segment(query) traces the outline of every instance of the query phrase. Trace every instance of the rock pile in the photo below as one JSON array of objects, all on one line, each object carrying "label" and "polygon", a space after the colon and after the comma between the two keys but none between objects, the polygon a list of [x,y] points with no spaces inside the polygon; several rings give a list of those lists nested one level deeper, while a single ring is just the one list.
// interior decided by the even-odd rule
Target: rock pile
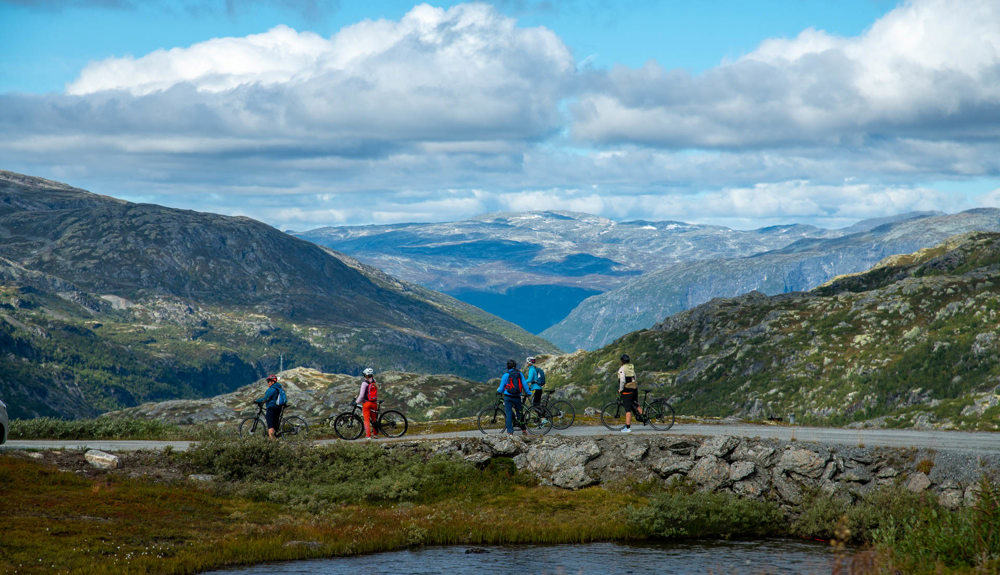
[{"label": "rock pile", "polygon": [[801,503],[805,493],[818,490],[854,501],[881,486],[897,483],[914,492],[934,493],[941,503],[952,508],[973,503],[977,495],[977,483],[983,474],[1000,472],[1000,455],[986,459],[981,456],[926,450],[828,446],[726,436],[713,438],[674,436],[591,437],[579,438],[560,436],[520,439],[492,436],[391,445],[388,449],[415,448],[418,444],[439,453],[456,454],[473,463],[483,465],[493,458],[510,457],[518,469],[532,473],[544,484],[573,489],[628,480],[690,483],[700,490],[731,492],[742,497],[775,500],[792,505]]}]

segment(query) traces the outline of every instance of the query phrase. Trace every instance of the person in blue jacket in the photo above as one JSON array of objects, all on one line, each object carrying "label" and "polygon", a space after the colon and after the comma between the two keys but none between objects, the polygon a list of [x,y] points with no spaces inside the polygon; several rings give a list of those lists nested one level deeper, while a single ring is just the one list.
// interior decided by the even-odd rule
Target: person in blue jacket
[{"label": "person in blue jacket", "polygon": [[266,379],[269,385],[263,397],[257,399],[254,403],[264,403],[266,408],[265,417],[268,430],[268,435],[270,439],[275,439],[275,435],[280,419],[282,407],[277,404],[279,393],[281,386],[276,375],[271,375]]},{"label": "person in blue jacket", "polygon": [[528,357],[526,360],[527,367],[526,380],[527,384],[532,396],[532,405],[537,406],[540,404],[541,400],[543,387],[540,381],[538,370],[535,365],[536,359],[535,357]]},{"label": "person in blue jacket", "polygon": [[[521,420],[521,395],[529,393],[522,374],[518,369],[515,361],[511,358],[507,363],[507,370],[501,377],[497,393],[503,395],[505,412],[506,433],[512,437],[513,432],[514,414]],[[522,433],[527,434],[526,428],[522,426]]]}]

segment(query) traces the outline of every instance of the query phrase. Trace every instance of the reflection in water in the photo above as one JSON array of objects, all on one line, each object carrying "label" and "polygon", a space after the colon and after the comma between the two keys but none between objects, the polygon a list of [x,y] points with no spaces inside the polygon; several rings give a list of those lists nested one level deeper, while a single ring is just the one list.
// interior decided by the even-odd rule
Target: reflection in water
[{"label": "reflection in water", "polygon": [[683,542],[632,544],[604,543],[538,546],[467,547],[461,546],[424,548],[355,557],[276,563],[255,567],[212,572],[208,575],[247,575],[251,574],[370,575],[426,575],[471,573],[490,575],[596,575],[616,574],[655,575],[665,574],[730,575],[819,575],[832,573],[836,557],[828,545],[820,543],[790,540],[763,541]]}]

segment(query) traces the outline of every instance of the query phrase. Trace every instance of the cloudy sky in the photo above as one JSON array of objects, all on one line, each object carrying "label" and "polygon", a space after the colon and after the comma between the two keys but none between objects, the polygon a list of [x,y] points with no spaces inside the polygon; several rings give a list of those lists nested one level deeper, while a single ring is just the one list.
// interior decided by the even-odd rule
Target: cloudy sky
[{"label": "cloudy sky", "polygon": [[980,206],[1000,207],[1000,3],[995,0],[838,0],[675,0],[501,0],[486,3],[314,0],[0,0],[0,168],[65,182],[100,194],[175,207],[253,217],[283,229],[304,230],[326,225],[455,220],[490,212],[554,209],[588,212],[616,219],[668,219],[751,228],[794,221],[838,228],[862,219],[920,210],[954,212]]}]

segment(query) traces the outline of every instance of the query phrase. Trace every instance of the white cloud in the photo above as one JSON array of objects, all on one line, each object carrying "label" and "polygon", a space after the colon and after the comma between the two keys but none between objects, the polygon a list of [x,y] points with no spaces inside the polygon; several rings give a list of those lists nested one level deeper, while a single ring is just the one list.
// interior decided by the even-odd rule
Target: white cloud
[{"label": "white cloud", "polygon": [[615,218],[671,219],[749,227],[793,221],[846,225],[858,219],[916,210],[955,211],[976,205],[976,200],[935,190],[925,182],[998,178],[1000,168],[1000,20],[993,2],[919,0],[898,7],[856,39],[808,29],[794,38],[766,40],[751,54],[698,76],[657,66],[579,71],[568,48],[550,29],[524,27],[485,4],[460,5],[447,10],[420,5],[398,21],[362,21],[328,38],[282,26],[246,38],[221,38],[132,58],[114,58],[90,64],[64,95],[0,95],[0,167],[58,179],[98,192],[180,207],[252,216],[283,229],[305,229],[325,224],[453,220],[488,212],[551,209],[587,212]]},{"label": "white cloud", "polygon": [[610,143],[628,142],[672,148],[774,147],[792,143],[829,146],[857,146],[872,138],[894,137],[899,134],[926,139],[1000,137],[1000,4],[992,0],[914,0],[890,12],[859,37],[845,38],[810,29],[793,39],[768,39],[753,53],[694,78],[683,71],[668,71],[653,63],[637,70],[617,68],[596,83],[574,108],[574,135],[582,140]]},{"label": "white cloud", "polygon": [[300,81],[314,73],[316,60],[329,50],[330,43],[317,35],[309,32],[299,33],[286,26],[278,26],[265,33],[239,38],[223,38],[210,40],[191,47],[157,51],[140,58],[127,57],[110,59],[89,64],[75,81],[67,85],[67,93],[74,95],[85,95],[103,91],[124,90],[135,96],[142,96],[168,89],[179,84],[190,84],[201,92],[222,92],[246,84],[272,85],[286,83],[293,80]]}]

